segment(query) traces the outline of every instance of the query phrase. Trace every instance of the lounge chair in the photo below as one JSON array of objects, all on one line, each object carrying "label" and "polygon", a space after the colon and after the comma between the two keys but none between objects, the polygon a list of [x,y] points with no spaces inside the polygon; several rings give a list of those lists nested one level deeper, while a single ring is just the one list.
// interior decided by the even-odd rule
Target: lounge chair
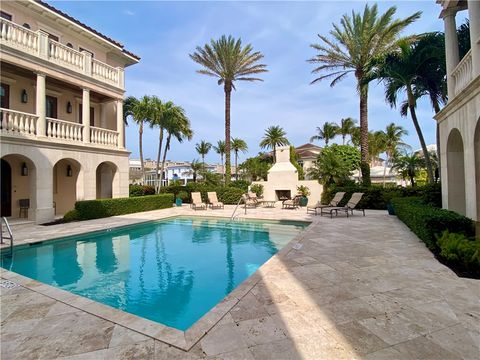
[{"label": "lounge chair", "polygon": [[206,204],[203,202],[202,201],[200,192],[192,192],[191,195],[192,200],[191,205],[191,206],[194,210],[201,209],[206,210],[207,208]]},{"label": "lounge chair", "polygon": [[334,197],[330,202],[329,204],[321,204],[320,200],[317,204],[311,206],[307,206],[307,214],[310,211],[314,212],[316,216],[317,214],[317,209],[321,209],[327,207],[336,207],[340,203],[343,198],[345,194],[345,192],[337,192]]},{"label": "lounge chair", "polygon": [[285,200],[282,203],[282,208],[285,209],[295,209],[299,208],[301,196],[300,195],[296,195],[294,198]]},{"label": "lounge chair", "polygon": [[332,218],[333,216],[334,211],[337,216],[339,211],[344,212],[345,212],[348,218],[350,211],[353,216],[353,210],[355,210],[362,211],[364,216],[365,216],[365,211],[363,208],[359,208],[357,207],[364,193],[353,193],[350,199],[345,206],[339,206],[327,207],[321,208],[321,216],[325,213],[329,213]]},{"label": "lounge chair", "polygon": [[245,207],[257,207],[258,203],[258,200],[255,198],[250,197],[248,194],[243,194],[242,197]]},{"label": "lounge chair", "polygon": [[209,204],[213,211],[214,208],[222,209],[224,208],[224,204],[218,200],[216,192],[209,192],[207,193],[208,197],[208,200]]},{"label": "lounge chair", "polygon": [[258,206],[260,203],[260,201],[256,193],[250,191],[250,192],[247,193],[249,200],[251,200],[254,204],[255,202],[255,206]]}]

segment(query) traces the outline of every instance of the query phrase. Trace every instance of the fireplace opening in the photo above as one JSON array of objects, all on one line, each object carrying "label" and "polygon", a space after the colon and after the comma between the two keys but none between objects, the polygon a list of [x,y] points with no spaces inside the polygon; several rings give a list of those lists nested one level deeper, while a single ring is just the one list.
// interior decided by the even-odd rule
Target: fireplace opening
[{"label": "fireplace opening", "polygon": [[291,198],[291,191],[289,190],[275,190],[276,198],[277,201],[281,201],[286,200]]}]

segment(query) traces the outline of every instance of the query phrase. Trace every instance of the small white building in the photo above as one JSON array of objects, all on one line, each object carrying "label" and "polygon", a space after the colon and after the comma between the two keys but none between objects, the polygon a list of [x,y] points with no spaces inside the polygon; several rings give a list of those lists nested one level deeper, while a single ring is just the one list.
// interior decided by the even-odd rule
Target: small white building
[{"label": "small white building", "polygon": [[[194,179],[193,172],[190,165],[190,162],[168,162],[165,167],[162,186],[166,186],[173,181],[180,181],[182,185],[186,185],[188,182],[192,182]],[[145,185],[155,186],[156,182],[156,170],[151,170],[146,173]],[[216,172],[219,167],[218,165],[205,164],[205,169],[210,172]],[[201,179],[200,174],[197,174],[197,178]]]}]

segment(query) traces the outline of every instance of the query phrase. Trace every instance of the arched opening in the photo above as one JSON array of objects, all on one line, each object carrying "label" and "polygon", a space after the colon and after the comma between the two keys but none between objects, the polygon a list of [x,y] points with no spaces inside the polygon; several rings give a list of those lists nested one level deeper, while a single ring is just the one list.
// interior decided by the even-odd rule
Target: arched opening
[{"label": "arched opening", "polygon": [[113,198],[113,183],[117,168],[115,164],[108,162],[103,162],[99,164],[96,170],[96,199],[109,198]]},{"label": "arched opening", "polygon": [[465,182],[464,151],[464,147],[461,134],[458,129],[453,129],[450,133],[447,142],[447,168],[448,190],[448,208],[461,214],[466,215],[466,205]]},{"label": "arched opening", "polygon": [[77,180],[82,166],[75,160],[71,159],[61,159],[53,166],[53,200],[55,215],[63,215],[74,208],[75,203],[77,199]]},{"label": "arched opening", "polygon": [[34,163],[28,158],[22,155],[14,154],[6,155],[1,158],[1,216],[16,218],[27,218],[31,220],[35,219],[36,199],[36,193],[35,189],[36,183],[36,169]]},{"label": "arched opening", "polygon": [[475,164],[476,198],[476,202],[477,222],[480,222],[480,117],[477,121],[474,138],[474,150]]}]

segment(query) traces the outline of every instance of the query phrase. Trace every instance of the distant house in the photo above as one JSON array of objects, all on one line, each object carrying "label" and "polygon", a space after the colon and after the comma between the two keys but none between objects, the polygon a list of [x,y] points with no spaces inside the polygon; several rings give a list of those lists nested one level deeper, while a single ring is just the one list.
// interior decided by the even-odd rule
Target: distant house
[{"label": "distant house", "polygon": [[[169,184],[173,181],[180,181],[184,186],[189,182],[193,181],[193,173],[189,162],[176,162],[168,161],[165,166],[162,186],[165,186]],[[146,172],[145,184],[148,185],[155,186],[157,176],[156,175],[156,170],[151,170]],[[212,172],[218,172],[218,169],[221,169],[221,166],[214,164],[205,164],[206,170]],[[200,179],[201,177],[198,173],[197,177]]]},{"label": "distant house", "polygon": [[322,149],[321,147],[310,143],[307,143],[295,148],[296,153],[298,157],[298,163],[303,169],[306,174],[309,169],[313,166],[316,160]]}]

